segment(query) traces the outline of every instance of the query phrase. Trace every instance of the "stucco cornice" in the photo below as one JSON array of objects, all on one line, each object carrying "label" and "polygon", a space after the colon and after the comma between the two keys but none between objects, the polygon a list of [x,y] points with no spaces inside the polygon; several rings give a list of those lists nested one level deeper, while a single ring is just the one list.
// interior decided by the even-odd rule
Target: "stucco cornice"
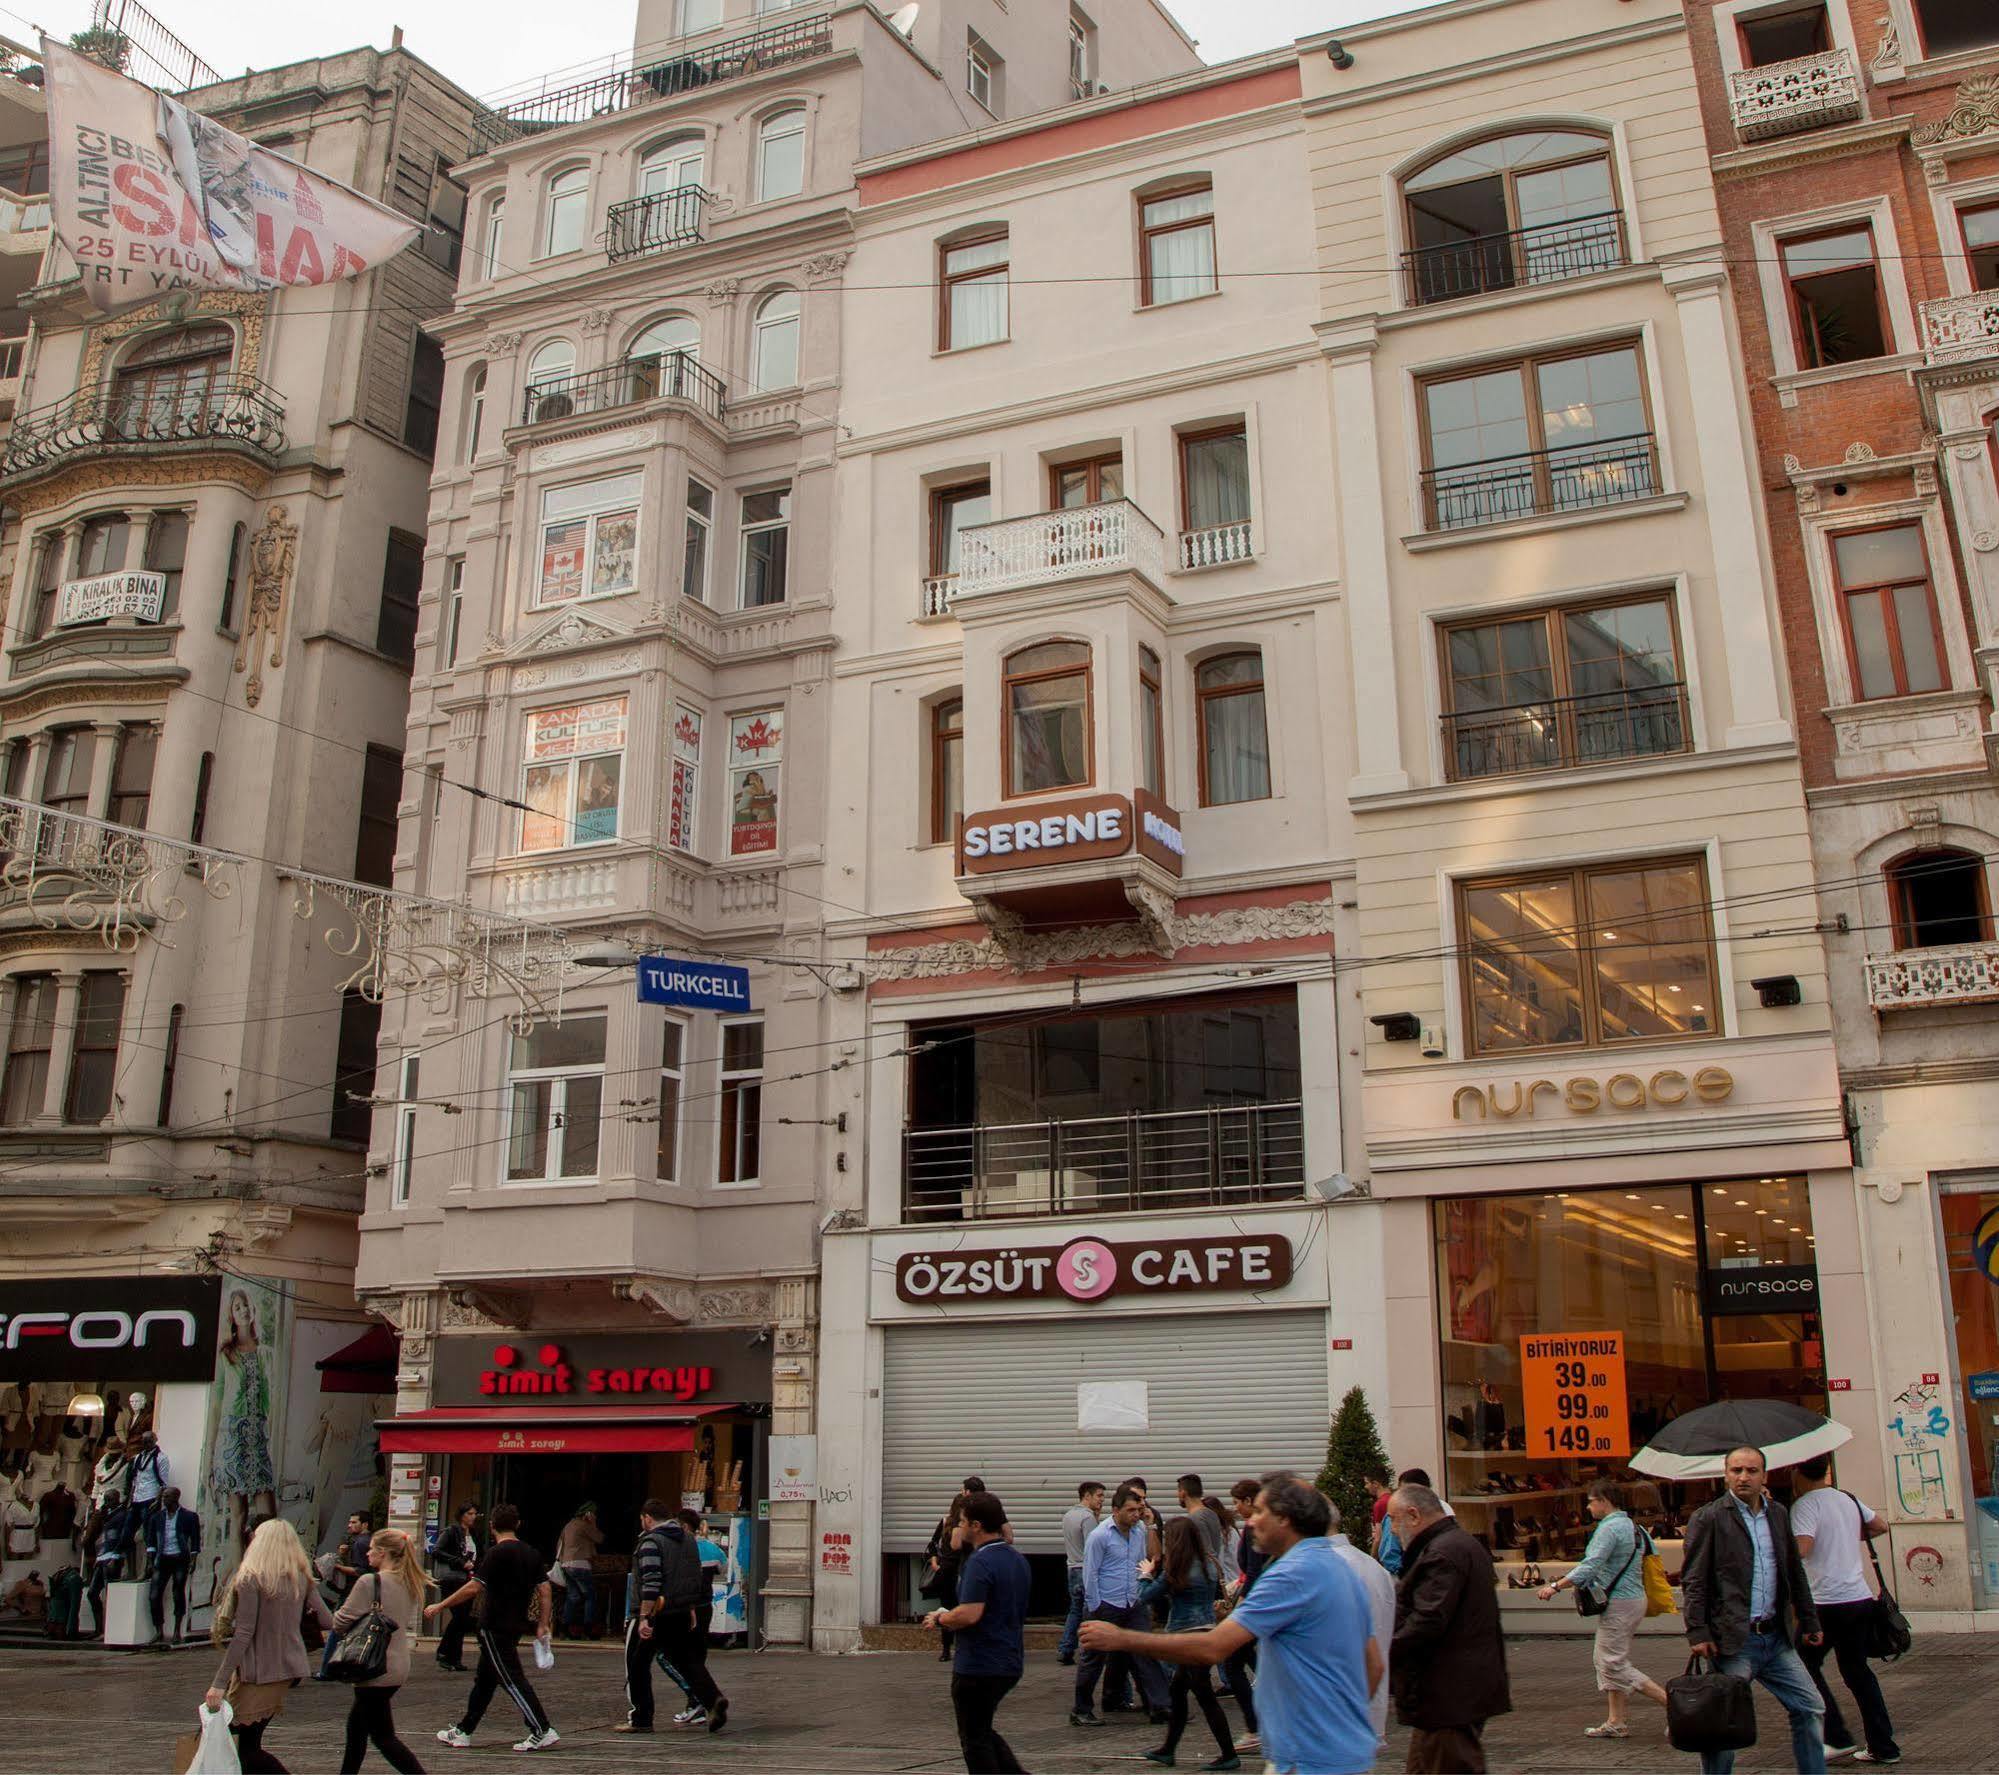
[{"label": "stucco cornice", "polygon": [[1880,803],[1902,803],[1913,795],[1936,794],[1981,794],[1990,790],[1990,774],[1983,766],[1972,766],[1955,771],[1889,775],[1805,787],[1807,810],[1860,807]]},{"label": "stucco cornice", "polygon": [[1586,797],[1593,788],[1602,787],[1605,804],[1626,802],[1629,792],[1621,787],[1632,781],[1775,764],[1788,766],[1796,757],[1796,746],[1787,743],[1686,754],[1615,767],[1590,767],[1577,770],[1480,779],[1413,790],[1352,797],[1355,815],[1384,813],[1448,803],[1495,801],[1561,793]]},{"label": "stucco cornice", "polygon": [[1712,156],[1711,167],[1716,182],[1730,181],[1885,148],[1898,148],[1910,134],[1911,120],[1905,116],[1895,116],[1802,135],[1757,147],[1730,151]]}]

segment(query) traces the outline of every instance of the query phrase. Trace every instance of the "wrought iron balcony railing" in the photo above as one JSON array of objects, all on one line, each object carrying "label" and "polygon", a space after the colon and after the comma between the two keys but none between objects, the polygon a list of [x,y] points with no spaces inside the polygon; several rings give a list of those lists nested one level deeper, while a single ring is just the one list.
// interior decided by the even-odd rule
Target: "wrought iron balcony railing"
[{"label": "wrought iron balcony railing", "polygon": [[707,210],[715,201],[713,194],[698,186],[689,185],[649,194],[611,206],[607,212],[606,245],[611,262],[658,253],[702,241]]},{"label": "wrought iron balcony railing", "polygon": [[1297,1101],[1029,1123],[904,1131],[904,1219],[912,1223],[1024,1216],[1059,1216],[1244,1204],[1297,1199],[1304,1191],[1302,1107]]},{"label": "wrought iron balcony railing", "polygon": [[473,150],[481,152],[520,138],[638,106],[828,53],[831,48],[830,15],[820,13],[714,42],[691,41],[673,55],[636,67],[621,69],[551,91],[520,98],[476,114],[473,127]]},{"label": "wrought iron balcony railing", "polygon": [[1144,512],[1129,500],[1118,499],[1081,507],[1065,508],[967,528],[960,537],[960,568],[953,597],[958,598],[1129,568],[1163,584],[1165,556],[1163,533]]},{"label": "wrought iron balcony railing", "polygon": [[1456,781],[1588,765],[1683,752],[1688,748],[1685,685],[1677,682],[1527,702],[1502,708],[1450,712],[1442,716],[1449,776]]},{"label": "wrought iron balcony railing", "polygon": [[1920,305],[1923,341],[1928,363],[1933,365],[1999,357],[1999,290],[1986,290],[1928,301]]},{"label": "wrought iron balcony railing", "polygon": [[1842,46],[1802,57],[1730,73],[1729,99],[1732,118],[1741,141],[1752,142],[1857,119],[1861,113],[1861,85],[1853,54]]},{"label": "wrought iron balcony railing", "polygon": [[93,389],[51,406],[15,416],[0,471],[9,476],[87,456],[127,451],[142,452],[222,447],[246,450],[272,462],[285,448],[284,409],[274,390],[255,379],[239,378],[179,389]]},{"label": "wrought iron balcony railing", "polygon": [[1556,514],[1605,507],[1655,495],[1661,491],[1655,438],[1648,433],[1424,471],[1422,478],[1426,527],[1434,532],[1492,524],[1525,517]]},{"label": "wrought iron balcony railing", "polygon": [[1999,1003],[1999,943],[1987,942],[1906,950],[1866,957],[1866,971],[1869,1001],[1875,1011]]},{"label": "wrought iron balcony railing", "polygon": [[521,418],[524,425],[582,416],[663,398],[686,399],[719,420],[723,412],[725,388],[721,380],[686,351],[674,351],[655,356],[627,360],[593,371],[528,383],[524,393]]},{"label": "wrought iron balcony railing", "polygon": [[1406,300],[1415,307],[1503,289],[1554,283],[1622,267],[1628,262],[1624,220],[1620,212],[1605,213],[1412,249],[1403,253]]}]

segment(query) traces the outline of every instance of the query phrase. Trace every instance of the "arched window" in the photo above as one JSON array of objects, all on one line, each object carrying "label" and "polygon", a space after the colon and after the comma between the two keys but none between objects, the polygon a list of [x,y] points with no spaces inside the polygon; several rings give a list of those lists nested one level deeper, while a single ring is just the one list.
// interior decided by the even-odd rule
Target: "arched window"
[{"label": "arched window", "polygon": [[228,382],[233,352],[233,335],[226,325],[210,324],[182,328],[151,337],[126,355],[115,372],[111,408],[113,434],[127,440],[167,438],[200,429],[203,418],[215,416],[222,388]]},{"label": "arched window", "polygon": [[705,145],[700,137],[679,139],[656,145],[644,155],[640,164],[637,195],[643,197],[687,187],[700,187],[703,183],[705,164]]},{"label": "arched window", "polygon": [[476,458],[481,442],[485,413],[488,373],[486,366],[482,364],[475,367],[468,379],[468,395],[463,458],[468,463]]},{"label": "arched window", "polygon": [[775,113],[763,120],[758,132],[757,197],[760,202],[796,196],[802,191],[804,180],[806,113],[802,106]]},{"label": "arched window", "polygon": [[794,387],[799,379],[800,296],[794,290],[781,290],[767,297],[758,307],[753,325],[752,384],[757,391]]},{"label": "arched window", "polygon": [[574,167],[555,176],[547,187],[543,256],[555,256],[580,250],[585,243],[588,217],[588,168]]},{"label": "arched window", "polygon": [[707,192],[703,186],[706,155],[704,142],[698,137],[682,137],[653,147],[640,160],[635,200],[611,211],[609,249],[614,260],[651,253],[701,240]]},{"label": "arched window", "polygon": [[1453,149],[1403,179],[1408,238],[1405,260],[1408,302],[1419,305],[1500,289],[1559,281],[1621,266],[1627,257],[1608,140],[1595,132],[1544,128],[1509,133]]},{"label": "arched window", "polygon": [[1992,924],[1983,860],[1973,853],[1946,846],[1906,852],[1886,865],[1884,871],[1891,898],[1896,948],[1913,949],[1978,943],[1992,940]]},{"label": "arched window", "polygon": [[547,342],[535,351],[529,362],[527,385],[527,416],[532,421],[565,417],[574,410],[574,398],[569,386],[574,374],[576,357],[574,345],[570,341],[557,339]]},{"label": "arched window", "polygon": [[1088,785],[1093,779],[1092,704],[1090,686],[1090,649],[1080,642],[1058,641],[1032,645],[1007,656],[1003,670],[1005,793],[1010,796]]},{"label": "arched window", "polygon": [[670,316],[648,325],[633,341],[626,355],[634,378],[633,399],[644,400],[663,394],[690,396],[695,392],[689,368],[699,359],[699,325],[689,316]]},{"label": "arched window", "polygon": [[1204,807],[1268,798],[1271,794],[1264,681],[1260,651],[1252,649],[1218,656],[1201,663],[1196,674],[1201,769],[1200,798]]},{"label": "arched window", "polygon": [[486,210],[480,241],[480,275],[487,279],[497,278],[504,268],[501,255],[504,230],[505,198],[502,194],[493,198]]}]

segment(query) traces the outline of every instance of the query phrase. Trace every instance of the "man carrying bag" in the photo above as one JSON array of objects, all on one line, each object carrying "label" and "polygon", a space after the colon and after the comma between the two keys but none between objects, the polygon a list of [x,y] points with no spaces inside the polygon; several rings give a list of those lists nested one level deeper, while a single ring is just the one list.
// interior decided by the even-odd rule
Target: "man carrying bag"
[{"label": "man carrying bag", "polygon": [[[1723,1703],[1714,1711],[1729,1713],[1723,1678],[1760,1682],[1787,1709],[1797,1775],[1824,1775],[1823,1702],[1793,1643],[1792,1618],[1798,1642],[1814,1647],[1824,1642],[1809,1583],[1783,1504],[1766,1492],[1766,1464],[1760,1449],[1742,1446],[1726,1456],[1724,1494],[1695,1513],[1688,1522],[1682,1576],[1683,1604],[1694,1662],[1687,1675],[1668,1684],[1668,1728],[1677,1748],[1700,1750],[1703,1775],[1729,1775],[1739,1740],[1701,1729],[1710,1712],[1702,1703]],[[1704,1660],[1714,1661],[1712,1675],[1698,1668]]]}]

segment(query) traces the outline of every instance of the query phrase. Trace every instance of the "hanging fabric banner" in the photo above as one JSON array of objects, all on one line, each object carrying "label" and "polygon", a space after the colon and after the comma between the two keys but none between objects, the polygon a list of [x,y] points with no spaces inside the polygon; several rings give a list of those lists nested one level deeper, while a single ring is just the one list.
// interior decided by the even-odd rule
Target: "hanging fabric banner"
[{"label": "hanging fabric banner", "polygon": [[76,262],[92,306],[112,313],[172,290],[256,290],[348,280],[413,243],[421,230],[412,220],[242,137],[175,100],[43,38],[49,117],[52,227]]}]

